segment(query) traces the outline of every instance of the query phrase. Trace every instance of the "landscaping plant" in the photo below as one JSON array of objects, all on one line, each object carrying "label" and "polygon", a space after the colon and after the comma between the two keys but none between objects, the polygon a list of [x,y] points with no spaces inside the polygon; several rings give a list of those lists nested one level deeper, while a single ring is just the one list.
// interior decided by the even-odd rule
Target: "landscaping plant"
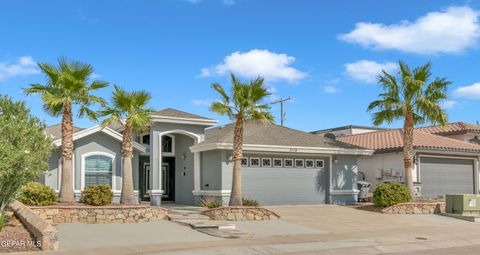
[{"label": "landscaping plant", "polygon": [[42,172],[48,169],[47,161],[51,154],[53,148],[50,140],[45,134],[45,124],[37,118],[31,115],[24,102],[15,102],[10,97],[4,96],[0,96],[0,196],[0,228],[5,222],[6,218],[5,213],[9,205],[15,198],[18,192],[23,185],[39,177]]},{"label": "landscaping plant", "polygon": [[98,185],[93,185],[84,189],[81,193],[81,195],[80,202],[89,205],[96,206],[100,206],[107,205],[112,203],[113,194],[109,185],[107,184],[102,184]]},{"label": "landscaping plant", "polygon": [[414,151],[413,140],[414,126],[418,124],[423,124],[427,122],[436,123],[443,125],[447,122],[448,117],[441,105],[442,101],[447,100],[447,87],[451,82],[443,78],[436,78],[432,81],[428,81],[431,77],[431,63],[412,69],[403,62],[399,61],[399,78],[382,70],[382,74],[378,77],[378,81],[383,91],[379,95],[380,99],[373,102],[368,106],[368,111],[375,111],[373,114],[373,124],[377,126],[385,122],[390,123],[396,120],[403,120],[403,155],[405,174],[405,181],[411,194],[414,194],[413,179],[413,163]]},{"label": "landscaping plant", "polygon": [[391,206],[396,204],[408,202],[411,200],[411,194],[407,186],[401,183],[397,182],[390,182],[388,183],[382,183],[377,185],[373,193],[373,202],[376,207],[382,208]]},{"label": "landscaping plant", "polygon": [[54,190],[50,187],[37,182],[30,182],[21,187],[20,192],[18,198],[19,201],[26,205],[33,206],[45,206],[55,204],[56,198],[56,194]]},{"label": "landscaping plant", "polygon": [[254,199],[252,199],[242,198],[242,205],[245,206],[259,206],[259,203]]},{"label": "landscaping plant", "polygon": [[77,117],[81,118],[86,116],[91,120],[96,120],[96,112],[90,108],[95,104],[105,105],[105,101],[100,97],[92,95],[92,92],[101,88],[108,86],[108,82],[98,81],[94,81],[90,82],[94,71],[91,65],[75,61],[69,61],[62,57],[58,59],[58,66],[54,66],[46,63],[39,63],[38,66],[47,78],[45,84],[31,84],[30,88],[25,89],[25,94],[39,94],[43,102],[45,111],[49,114],[55,117],[62,116],[61,127],[61,154],[62,160],[61,179],[61,183],[59,195],[59,201],[64,202],[74,202],[72,158],[73,152],[73,110],[78,109]]},{"label": "landscaping plant", "polygon": [[122,174],[122,186],[120,204],[134,205],[139,203],[134,194],[132,170],[133,146],[133,132],[139,134],[147,131],[152,121],[150,114],[153,110],[147,107],[147,105],[151,99],[151,95],[144,91],[138,91],[128,92],[114,85],[114,91],[112,95],[112,104],[101,111],[99,115],[107,117],[103,122],[103,127],[113,122],[120,123],[124,126],[122,145]]},{"label": "landscaping plant", "polygon": [[223,205],[222,200],[218,199],[214,197],[209,196],[205,196],[201,198],[199,202],[199,206],[208,208],[212,209],[214,208],[218,208],[222,206]]},{"label": "landscaping plant", "polygon": [[215,102],[210,106],[210,110],[224,116],[228,117],[235,122],[233,141],[233,168],[232,187],[229,206],[242,206],[241,174],[241,159],[243,155],[243,142],[244,122],[250,120],[255,120],[270,124],[274,123],[274,118],[270,111],[270,105],[267,103],[262,103],[270,94],[263,83],[264,79],[259,77],[252,81],[245,83],[238,80],[233,73],[231,75],[232,91],[231,95],[227,95],[223,87],[216,83],[212,84],[213,89],[219,93],[221,100]]}]

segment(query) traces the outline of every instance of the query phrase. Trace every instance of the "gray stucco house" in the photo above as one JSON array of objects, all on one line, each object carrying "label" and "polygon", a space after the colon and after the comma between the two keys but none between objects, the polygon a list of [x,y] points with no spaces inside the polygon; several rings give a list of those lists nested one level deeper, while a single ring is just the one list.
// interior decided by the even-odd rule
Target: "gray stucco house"
[{"label": "gray stucco house", "polygon": [[[258,200],[262,205],[286,204],[355,203],[358,192],[356,188],[357,172],[357,157],[361,155],[372,155],[373,151],[317,135],[276,125],[266,125],[248,120],[245,125],[244,148],[244,157],[242,161],[242,182],[244,197]],[[184,204],[196,204],[202,196],[215,196],[227,202],[230,195],[232,179],[232,152],[233,124],[215,127],[216,120],[169,108],[152,113],[153,122],[148,133],[135,134],[133,166],[133,176],[135,193],[140,201],[148,201],[153,205],[159,205],[164,201],[172,201]],[[116,125],[104,128],[97,126],[86,129],[75,128],[74,141],[75,148],[73,162],[75,195],[78,200],[81,190],[90,185],[104,183],[111,185],[114,195],[114,201],[119,201],[121,186],[121,153],[122,125]],[[53,153],[49,161],[49,168],[40,180],[58,191],[60,179],[60,155],[58,147]],[[59,125],[47,127],[47,132],[56,146],[61,146]]]}]

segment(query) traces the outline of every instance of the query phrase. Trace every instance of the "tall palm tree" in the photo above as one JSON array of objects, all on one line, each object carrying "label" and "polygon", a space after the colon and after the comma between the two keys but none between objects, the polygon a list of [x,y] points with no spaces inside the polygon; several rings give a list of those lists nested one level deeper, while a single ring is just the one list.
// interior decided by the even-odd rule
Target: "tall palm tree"
[{"label": "tall palm tree", "polygon": [[241,160],[243,153],[243,138],[244,122],[247,120],[258,120],[270,124],[274,122],[274,118],[270,111],[270,106],[261,102],[270,94],[267,89],[263,84],[264,79],[259,77],[254,80],[247,83],[240,82],[232,73],[231,75],[232,91],[229,97],[222,86],[216,83],[212,84],[213,89],[217,91],[221,97],[221,101],[214,102],[210,107],[211,111],[215,112],[223,116],[226,116],[235,122],[233,142],[233,159],[234,163],[233,168],[232,189],[229,204],[231,206],[238,206],[242,205],[241,174]]},{"label": "tall palm tree", "polygon": [[46,112],[55,117],[62,115],[61,130],[61,138],[62,142],[61,149],[62,162],[61,179],[61,183],[59,197],[60,202],[74,202],[73,183],[72,159],[73,147],[73,113],[74,107],[78,107],[77,117],[81,118],[85,116],[92,120],[97,120],[96,112],[90,108],[96,104],[104,105],[105,101],[100,97],[93,95],[92,92],[101,88],[108,86],[108,83],[103,81],[91,81],[91,76],[94,71],[93,67],[89,64],[83,63],[76,61],[69,61],[63,57],[58,58],[58,65],[54,66],[47,63],[38,63],[37,65],[46,76],[46,80],[45,84],[31,84],[29,88],[24,89],[25,94],[39,94],[43,102],[43,107]]},{"label": "tall palm tree", "polygon": [[395,120],[403,120],[403,147],[405,175],[405,181],[413,197],[414,192],[412,171],[413,173],[413,159],[414,155],[413,136],[414,126],[418,124],[423,124],[427,122],[436,123],[443,125],[447,122],[448,116],[441,107],[440,103],[447,98],[447,87],[451,82],[446,80],[446,78],[436,78],[429,82],[431,75],[431,62],[412,70],[404,62],[399,61],[399,76],[397,77],[382,70],[382,74],[378,76],[378,81],[384,91],[379,95],[380,99],[372,102],[368,107],[368,111],[375,111],[373,114],[373,124],[377,126],[385,122],[391,123]]},{"label": "tall palm tree", "polygon": [[134,193],[132,171],[133,143],[133,132],[140,133],[145,132],[149,127],[152,121],[152,118],[150,114],[153,110],[145,106],[151,101],[151,96],[148,92],[142,91],[138,91],[128,92],[114,84],[115,91],[112,94],[112,100],[111,105],[100,111],[99,115],[107,117],[101,125],[106,126],[110,123],[115,122],[121,122],[124,126],[122,145],[122,186],[120,203],[130,205],[138,204],[138,200],[135,198]]}]

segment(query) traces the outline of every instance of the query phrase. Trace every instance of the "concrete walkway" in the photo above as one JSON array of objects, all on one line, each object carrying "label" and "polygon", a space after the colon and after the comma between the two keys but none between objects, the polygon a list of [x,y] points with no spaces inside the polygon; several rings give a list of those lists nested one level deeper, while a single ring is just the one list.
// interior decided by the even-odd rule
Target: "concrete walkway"
[{"label": "concrete walkway", "polygon": [[114,225],[116,224],[92,225],[65,224],[60,226],[60,239],[62,251],[48,254],[204,254],[327,254],[380,254],[393,253],[408,254],[420,252],[427,254],[435,254],[430,252],[437,251],[440,255],[444,249],[464,249],[467,254],[480,244],[480,224],[468,222],[436,215],[387,215],[339,206],[323,205],[325,206],[296,206],[268,207],[282,216],[281,220],[257,222],[236,222],[237,228],[249,234],[248,237],[236,239],[225,239],[212,237],[183,226],[170,222]]}]

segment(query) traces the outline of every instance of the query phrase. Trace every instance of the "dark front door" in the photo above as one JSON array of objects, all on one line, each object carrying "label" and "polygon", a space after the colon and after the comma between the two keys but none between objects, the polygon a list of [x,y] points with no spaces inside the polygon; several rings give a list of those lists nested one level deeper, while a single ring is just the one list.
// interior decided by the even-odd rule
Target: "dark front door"
[{"label": "dark front door", "polygon": [[150,184],[151,174],[150,165],[150,161],[149,156],[140,156],[139,160],[140,166],[139,165],[140,172],[139,177],[139,186],[140,196],[141,200],[146,201],[150,199],[148,192],[150,189],[151,191]]},{"label": "dark front door", "polygon": [[175,199],[175,158],[173,157],[163,157],[162,168],[162,188],[164,191],[164,193],[162,197],[162,200],[169,201],[174,201]]}]

